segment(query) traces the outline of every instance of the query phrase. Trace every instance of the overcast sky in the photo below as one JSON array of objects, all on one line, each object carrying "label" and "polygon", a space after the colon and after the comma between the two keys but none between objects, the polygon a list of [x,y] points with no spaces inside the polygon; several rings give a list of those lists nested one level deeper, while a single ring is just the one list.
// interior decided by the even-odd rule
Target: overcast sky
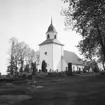
[{"label": "overcast sky", "polygon": [[78,50],[75,46],[81,38],[79,38],[81,37],[71,30],[67,31],[64,31],[65,26],[64,25],[64,18],[60,13],[61,9],[66,5],[61,1],[63,0],[0,0],[0,72],[4,73],[2,74],[6,73],[6,67],[8,63],[8,57],[9,43],[9,39],[12,37],[16,37],[19,41],[23,41],[36,51],[37,49],[38,51],[39,47],[38,45],[46,39],[46,35],[45,34],[50,24],[51,18],[52,17],[54,27],[55,27],[58,33],[58,35],[57,37],[60,42],[65,45],[64,49],[67,50],[75,52],[79,57],[79,53]]}]

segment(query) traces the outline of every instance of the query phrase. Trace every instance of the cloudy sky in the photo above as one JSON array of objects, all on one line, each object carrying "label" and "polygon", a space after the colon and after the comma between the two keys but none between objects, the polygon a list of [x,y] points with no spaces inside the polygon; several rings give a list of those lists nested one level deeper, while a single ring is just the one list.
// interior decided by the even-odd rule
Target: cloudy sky
[{"label": "cloudy sky", "polygon": [[64,7],[68,5],[66,3],[66,5],[61,1],[63,0],[0,0],[0,73],[1,71],[3,75],[4,73],[5,75],[8,62],[8,57],[9,43],[9,39],[12,37],[16,37],[19,41],[23,41],[36,51],[39,47],[38,45],[46,39],[46,35],[45,34],[50,24],[51,18],[52,16],[53,23],[58,33],[58,40],[65,45],[64,49],[67,50],[75,52],[78,56],[80,56],[78,50],[75,46],[81,38],[79,38],[81,37],[71,30],[67,31],[64,30],[65,26],[64,25],[64,18],[65,17],[61,16],[60,12],[63,6]]}]

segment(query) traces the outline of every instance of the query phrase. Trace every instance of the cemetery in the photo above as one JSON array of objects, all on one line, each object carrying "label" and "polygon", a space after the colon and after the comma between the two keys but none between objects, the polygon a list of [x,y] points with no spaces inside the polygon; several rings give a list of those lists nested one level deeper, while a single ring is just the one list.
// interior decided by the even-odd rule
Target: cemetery
[{"label": "cemetery", "polygon": [[105,75],[101,75],[100,73],[94,73],[94,75],[91,75],[91,73],[84,73],[84,77],[83,75],[77,75],[67,76],[65,73],[65,75],[53,73],[45,74],[43,72],[43,76],[40,75],[32,76],[32,78],[28,78],[24,79],[23,77],[14,77],[10,78],[4,77],[3,76],[0,80],[4,82],[0,82],[0,104],[5,105],[46,105],[55,105],[55,104],[59,105],[63,104],[64,105],[69,105],[67,104],[74,105],[79,105],[84,104],[82,105],[87,105],[87,103],[90,105],[101,103],[101,105],[104,105],[105,93],[105,82],[104,84],[105,79]]},{"label": "cemetery", "polygon": [[[0,5],[1,9],[0,14],[1,29],[0,34],[3,37],[0,37],[1,41],[0,52],[0,65],[1,63],[0,70],[0,105],[105,105],[105,30],[105,0],[59,0],[61,1],[47,0],[19,0],[15,1],[9,0],[1,0]],[[46,31],[45,30],[46,25],[48,21],[48,17],[50,16],[53,15],[56,22],[56,27],[60,27],[57,32],[56,28],[54,27],[52,17],[49,25]],[[9,40],[10,45],[11,46],[6,46],[7,39],[12,36],[16,36]],[[4,67],[5,69],[2,68],[2,64],[3,64],[7,56],[7,63]],[[76,53],[77,51],[72,46],[76,47],[80,53],[81,57]],[[8,52],[8,56],[4,53],[7,47],[9,48]],[[43,40],[43,32],[45,32],[45,40]],[[38,41],[41,41],[37,50],[37,47]],[[64,20],[61,19],[60,16],[64,16]],[[21,41],[17,41],[16,35]],[[4,69],[7,74],[3,75]],[[62,22],[64,23],[64,27],[62,27]],[[24,42],[30,42],[29,45]],[[65,48],[68,43],[68,49]],[[62,40],[62,44],[58,39]],[[60,11],[58,10],[60,6]]]}]

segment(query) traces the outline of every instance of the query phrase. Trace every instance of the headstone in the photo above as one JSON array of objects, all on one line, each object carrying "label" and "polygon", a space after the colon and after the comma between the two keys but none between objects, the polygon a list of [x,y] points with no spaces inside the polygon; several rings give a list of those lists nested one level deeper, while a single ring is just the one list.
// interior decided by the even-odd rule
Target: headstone
[{"label": "headstone", "polygon": [[68,76],[72,75],[72,63],[68,63],[68,69],[67,74]]}]

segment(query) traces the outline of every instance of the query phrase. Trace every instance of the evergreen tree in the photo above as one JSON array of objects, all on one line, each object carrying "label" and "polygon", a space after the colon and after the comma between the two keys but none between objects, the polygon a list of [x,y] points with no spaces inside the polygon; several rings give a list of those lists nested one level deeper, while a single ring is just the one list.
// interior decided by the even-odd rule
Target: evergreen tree
[{"label": "evergreen tree", "polygon": [[16,60],[17,54],[17,49],[16,51],[18,42],[16,38],[11,38],[10,41],[10,45],[11,43],[10,48],[8,53],[10,56],[9,61],[9,65],[7,67],[7,72],[11,75],[12,75],[17,72],[17,67],[16,63],[17,59]]},{"label": "evergreen tree", "polygon": [[31,65],[32,71],[32,75],[35,75],[36,71],[37,73],[36,62],[33,63],[32,61]]}]

